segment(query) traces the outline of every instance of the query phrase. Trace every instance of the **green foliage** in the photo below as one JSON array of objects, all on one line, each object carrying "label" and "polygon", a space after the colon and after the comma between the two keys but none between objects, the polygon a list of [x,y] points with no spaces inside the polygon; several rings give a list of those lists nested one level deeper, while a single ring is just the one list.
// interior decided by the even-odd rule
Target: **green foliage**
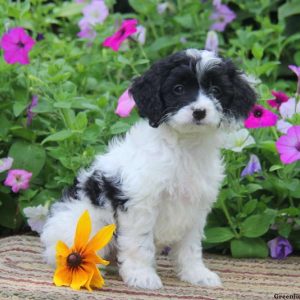
[{"label": "green foliage", "polygon": [[[109,140],[115,135],[124,133],[139,119],[135,110],[129,118],[120,119],[114,112],[118,98],[129,85],[132,78],[144,72],[152,62],[164,56],[185,48],[204,48],[206,36],[212,22],[209,17],[213,10],[211,1],[179,0],[170,2],[164,15],[158,15],[157,8],[158,0],[145,1],[129,0],[133,12],[127,13],[114,11],[114,0],[106,1],[111,13],[104,23],[96,25],[97,36],[92,44],[77,37],[78,25],[84,5],[68,1],[25,0],[21,1],[1,1],[0,6],[0,22],[6,26],[0,28],[0,36],[9,28],[20,26],[26,28],[36,40],[38,32],[44,34],[44,39],[37,42],[31,52],[29,65],[9,65],[0,57],[0,157],[10,156],[14,158],[13,168],[25,169],[33,173],[29,189],[14,195],[7,186],[0,184],[0,232],[18,232],[24,223],[22,211],[24,207],[49,204],[59,197],[62,189],[73,182],[74,176],[80,168],[88,166],[96,154],[104,152]],[[216,205],[207,220],[205,247],[219,251],[230,251],[233,257],[264,257],[268,255],[267,241],[279,235],[289,239],[295,249],[300,249],[300,191],[299,162],[289,165],[282,165],[275,146],[278,135],[272,128],[251,130],[257,144],[237,153],[227,150],[223,152],[226,168],[226,177]],[[283,90],[292,97],[296,89],[296,78],[287,67],[288,64],[300,64],[299,1],[293,0],[288,2],[265,0],[245,1],[225,1],[238,16],[222,33],[218,33],[220,54],[231,58],[247,72],[260,80],[257,89],[262,104],[271,97],[271,90]],[[115,24],[126,18],[136,18],[147,30],[145,46],[133,40],[126,40],[120,51],[116,52],[101,46],[104,39],[115,31]],[[241,172],[248,162],[250,152],[256,154],[262,163],[262,173],[241,178]],[[32,109],[34,116],[31,124],[27,125],[27,111],[33,95],[38,95],[38,105]],[[0,181],[4,181],[7,173],[0,173]],[[300,123],[298,116],[293,124]]]}]

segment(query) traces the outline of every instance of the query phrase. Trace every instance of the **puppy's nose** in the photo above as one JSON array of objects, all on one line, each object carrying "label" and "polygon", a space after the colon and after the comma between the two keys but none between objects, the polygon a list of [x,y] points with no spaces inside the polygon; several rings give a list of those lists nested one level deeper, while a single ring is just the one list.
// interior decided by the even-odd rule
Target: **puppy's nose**
[{"label": "puppy's nose", "polygon": [[204,109],[197,109],[193,111],[193,118],[198,121],[199,121],[205,118],[206,114],[206,110]]}]

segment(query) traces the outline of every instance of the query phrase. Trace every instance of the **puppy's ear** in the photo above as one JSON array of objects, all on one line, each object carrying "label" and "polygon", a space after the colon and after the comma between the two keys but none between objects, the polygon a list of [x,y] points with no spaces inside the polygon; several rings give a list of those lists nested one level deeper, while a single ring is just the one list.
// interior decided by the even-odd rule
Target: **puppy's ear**
[{"label": "puppy's ear", "polygon": [[147,71],[141,76],[135,79],[134,80],[129,91],[129,92],[133,97],[138,109],[140,116],[148,119],[150,126],[154,127],[158,127],[160,121],[163,116],[164,107],[163,100],[160,94],[160,90],[162,82],[163,77],[159,67],[158,63],[156,63]]},{"label": "puppy's ear", "polygon": [[233,84],[233,97],[230,109],[236,118],[241,119],[246,119],[257,100],[257,95],[254,89],[254,82],[242,72],[238,70],[231,60],[226,60],[225,62],[227,70],[227,73]]}]

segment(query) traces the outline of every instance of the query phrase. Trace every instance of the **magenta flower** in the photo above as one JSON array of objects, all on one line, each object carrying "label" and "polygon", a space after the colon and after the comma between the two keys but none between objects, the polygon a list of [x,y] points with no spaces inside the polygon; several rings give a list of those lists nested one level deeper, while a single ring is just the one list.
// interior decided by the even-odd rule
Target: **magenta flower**
[{"label": "magenta flower", "polygon": [[9,64],[13,64],[18,63],[23,64],[29,64],[29,53],[32,48],[35,44],[35,40],[28,35],[26,33],[24,29],[19,27],[15,27],[17,28],[13,28],[4,34],[0,42],[0,46],[4,51],[4,57],[5,61]]},{"label": "magenta flower", "polygon": [[29,186],[29,182],[32,176],[32,173],[25,170],[15,169],[12,170],[9,170],[8,174],[5,180],[4,185],[13,187],[12,188],[12,191],[15,193],[19,192],[20,189],[26,190]]},{"label": "magenta flower", "polygon": [[5,157],[7,158],[1,158],[0,161],[0,173],[10,169],[13,163],[13,158],[9,157]]},{"label": "magenta flower", "polygon": [[223,32],[228,24],[232,22],[236,17],[236,15],[227,5],[223,4],[221,4],[221,0],[215,0],[213,1],[214,11],[210,17],[210,19],[215,20],[215,23],[212,24],[210,28],[212,30]]},{"label": "magenta flower", "polygon": [[35,114],[32,112],[32,108],[36,107],[38,104],[38,96],[34,95],[32,98],[32,100],[30,104],[27,109],[27,126],[29,126],[30,125]]},{"label": "magenta flower", "polygon": [[277,151],[279,152],[281,161],[285,164],[290,164],[300,159],[300,125],[296,126],[293,126],[288,129],[287,134],[282,136],[277,140],[276,145]]},{"label": "magenta flower", "polygon": [[252,175],[261,171],[261,165],[259,159],[256,155],[252,154],[250,155],[250,159],[247,165],[244,169],[241,174],[241,178],[242,177],[249,175]]},{"label": "magenta flower", "polygon": [[292,246],[287,239],[284,238],[279,236],[273,239],[268,242],[268,246],[270,250],[270,256],[273,258],[278,259],[282,259],[286,257],[293,252],[293,250]]},{"label": "magenta flower", "polygon": [[105,39],[104,43],[103,41],[103,46],[108,47],[109,47],[114,51],[118,51],[121,45],[125,39],[129,36],[133,35],[137,30],[136,25],[137,27],[137,20],[135,19],[129,19],[131,20],[127,20],[123,21],[121,27],[118,29],[116,33],[109,37]]},{"label": "magenta flower", "polygon": [[218,36],[216,32],[214,31],[209,31],[207,35],[205,46],[205,50],[207,50],[215,52],[217,55],[218,51],[218,44],[219,46]]},{"label": "magenta flower", "polygon": [[246,128],[254,128],[267,127],[274,126],[278,120],[278,116],[274,113],[266,109],[262,106],[258,105],[255,105],[251,112],[249,116],[245,121],[244,124]]},{"label": "magenta flower", "polygon": [[116,109],[115,112],[118,115],[123,118],[129,116],[131,112],[135,105],[135,103],[133,99],[129,93],[128,92],[128,88],[120,97],[118,100],[118,104]]},{"label": "magenta flower", "polygon": [[276,92],[277,91],[271,91],[272,95],[276,98],[267,101],[270,106],[277,109],[278,110],[282,103],[283,103],[287,102],[289,98],[284,92],[280,91]]}]

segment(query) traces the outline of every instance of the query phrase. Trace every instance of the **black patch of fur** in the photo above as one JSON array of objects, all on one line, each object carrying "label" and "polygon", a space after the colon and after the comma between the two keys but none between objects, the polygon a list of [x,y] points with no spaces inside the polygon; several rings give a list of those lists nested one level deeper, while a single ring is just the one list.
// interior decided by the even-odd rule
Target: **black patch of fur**
[{"label": "black patch of fur", "polygon": [[96,173],[98,172],[94,172],[87,180],[84,185],[84,191],[94,205],[99,205],[99,201],[100,197],[103,192],[103,189],[100,183],[98,174]]},{"label": "black patch of fur", "polygon": [[153,64],[150,69],[141,76],[135,79],[129,91],[134,99],[141,117],[148,118],[149,124],[153,127],[158,127],[165,114],[169,112],[169,108],[174,106],[172,102],[171,106],[165,98],[165,95],[162,91],[162,87],[172,71],[176,68],[183,67],[192,69],[193,67],[192,59],[189,57],[182,51],[167,57]]},{"label": "black patch of fur", "polygon": [[79,189],[77,185],[78,183],[78,182],[77,178],[75,178],[72,186],[69,187],[63,191],[63,195],[61,199],[63,201],[65,200],[63,199],[68,199],[70,198],[77,199],[77,193]]},{"label": "black patch of fur", "polygon": [[246,119],[257,99],[257,96],[254,90],[242,75],[242,72],[238,70],[231,60],[227,59],[223,59],[221,63],[204,72],[200,82],[201,88],[203,88],[208,95],[213,94],[211,91],[216,90],[212,87],[217,87],[219,92],[215,95],[211,95],[217,98],[222,106],[225,115],[239,119]]},{"label": "black patch of fur", "polygon": [[100,173],[96,171],[87,179],[84,185],[84,191],[89,198],[93,204],[101,207],[105,207],[105,200],[108,199],[111,203],[112,206],[115,211],[118,209],[124,210],[124,205],[128,200],[123,193],[121,189],[121,185],[119,177],[107,177]]},{"label": "black patch of fur", "polygon": [[103,185],[103,189],[105,192],[106,197],[109,199],[114,210],[115,212],[118,208],[125,211],[125,206],[124,208],[125,203],[129,200],[124,194],[121,189],[121,186],[120,179],[116,178],[111,178],[103,176],[102,175]]}]

